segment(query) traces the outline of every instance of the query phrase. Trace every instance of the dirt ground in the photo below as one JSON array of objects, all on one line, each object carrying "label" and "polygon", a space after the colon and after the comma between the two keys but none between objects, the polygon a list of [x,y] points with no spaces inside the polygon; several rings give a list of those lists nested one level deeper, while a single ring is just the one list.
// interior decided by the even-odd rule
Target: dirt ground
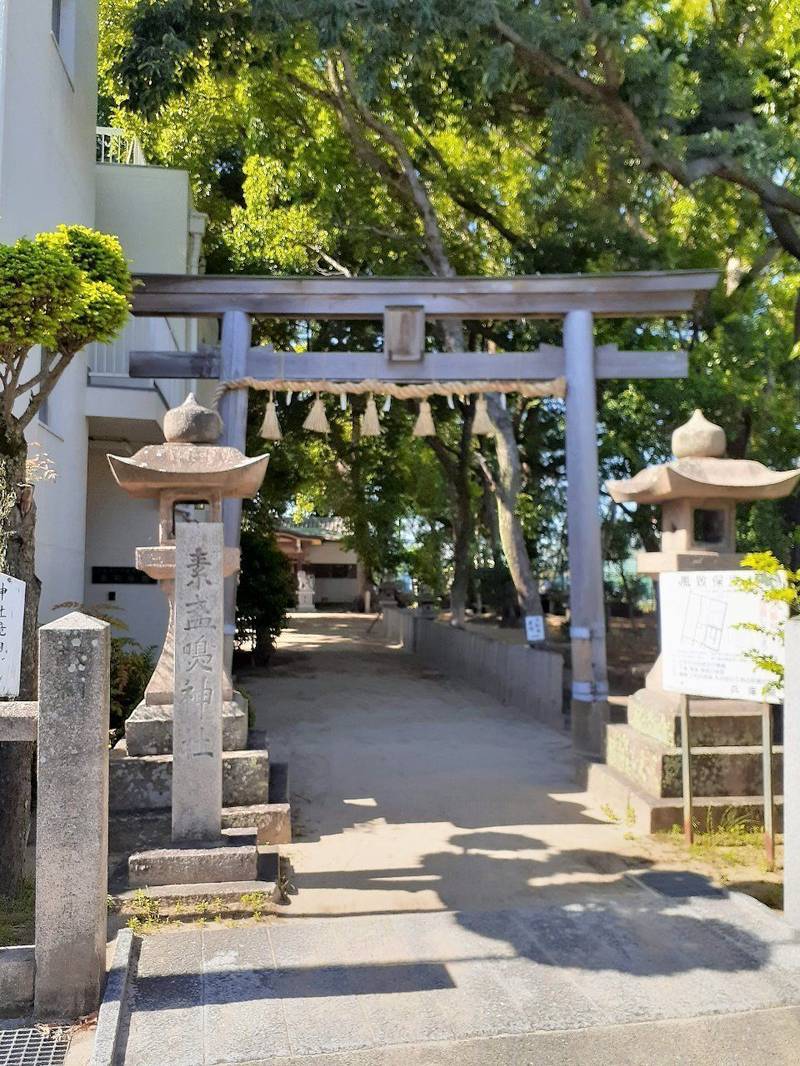
[{"label": "dirt ground", "polygon": [[[691,870],[719,884],[741,889],[774,906],[780,902],[780,875],[766,870],[760,835],[734,825],[712,834],[699,832],[693,848],[686,848],[680,835],[636,836],[625,822],[624,813],[599,808],[573,782],[569,739],[527,720],[523,714],[386,648],[363,615],[294,616],[282,636],[272,669],[243,679],[270,739],[272,756],[289,762],[297,832],[289,851],[298,893],[291,911],[311,914],[469,906],[491,898],[515,905],[535,896],[579,892],[615,882],[626,869]],[[639,620],[613,619],[610,644],[619,649],[629,642],[628,661],[654,654],[654,632]],[[498,639],[522,639],[515,631],[495,629]]]}]

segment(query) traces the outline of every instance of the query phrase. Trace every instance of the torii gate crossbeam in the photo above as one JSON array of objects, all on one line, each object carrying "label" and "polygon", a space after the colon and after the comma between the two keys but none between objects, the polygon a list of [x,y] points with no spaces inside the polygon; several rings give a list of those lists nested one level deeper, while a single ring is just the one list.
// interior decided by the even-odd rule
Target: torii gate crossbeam
[{"label": "torii gate crossbeam", "polygon": [[[246,276],[140,275],[134,292],[133,313],[138,316],[218,317],[222,320],[220,349],[194,353],[131,353],[131,376],[168,378],[277,379],[423,381],[566,378],[566,457],[570,592],[573,739],[580,750],[602,754],[608,699],[598,468],[596,387],[597,378],[682,377],[688,373],[685,352],[619,352],[614,345],[594,346],[593,317],[666,318],[683,316],[718,282],[718,271],[693,270],[574,275],[543,275],[502,278],[273,278]],[[423,352],[426,319],[521,319],[529,317],[563,319],[563,348],[546,345],[530,353]],[[251,316],[299,319],[383,319],[384,353],[282,353],[251,346]],[[245,449],[247,390],[228,390],[220,403],[225,443]],[[226,545],[238,546],[242,501],[227,500],[224,517]],[[226,642],[232,655],[236,589],[230,581],[226,590]]]}]

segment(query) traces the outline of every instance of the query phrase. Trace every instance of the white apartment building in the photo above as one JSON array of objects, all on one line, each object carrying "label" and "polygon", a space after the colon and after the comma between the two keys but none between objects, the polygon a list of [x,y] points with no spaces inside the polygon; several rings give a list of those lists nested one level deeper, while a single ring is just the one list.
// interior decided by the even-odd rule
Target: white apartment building
[{"label": "white apartment building", "polygon": [[[198,272],[205,219],[193,209],[187,172],[146,165],[139,147],[114,130],[97,130],[97,0],[0,0],[0,242],[6,243],[69,223],[80,223],[118,235],[134,270],[142,272]],[[196,324],[187,320],[132,319],[121,337],[111,345],[93,345],[74,359],[29,431],[29,441],[48,456],[57,477],[36,485],[37,516],[36,565],[42,584],[41,613],[43,622],[62,612],[55,605],[66,602],[116,606],[133,637],[145,644],[160,644],[166,627],[166,604],[160,592],[133,569],[134,548],[157,541],[156,508],[146,501],[131,501],[112,481],[105,456],[110,451],[129,455],[144,443],[160,441],[164,411],[183,400],[194,382],[132,380],[128,375],[128,355],[132,349],[189,350],[197,345]]]}]

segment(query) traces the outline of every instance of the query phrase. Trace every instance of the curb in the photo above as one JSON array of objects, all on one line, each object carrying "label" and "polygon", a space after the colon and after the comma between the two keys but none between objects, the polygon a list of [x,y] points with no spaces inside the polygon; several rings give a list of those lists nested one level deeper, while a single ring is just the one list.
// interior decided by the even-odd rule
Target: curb
[{"label": "curb", "polygon": [[120,1049],[120,1037],[127,1014],[126,1008],[129,991],[138,961],[140,943],[130,929],[123,929],[117,934],[112,964],[108,973],[105,989],[98,1014],[94,1045],[90,1066],[116,1066]]}]

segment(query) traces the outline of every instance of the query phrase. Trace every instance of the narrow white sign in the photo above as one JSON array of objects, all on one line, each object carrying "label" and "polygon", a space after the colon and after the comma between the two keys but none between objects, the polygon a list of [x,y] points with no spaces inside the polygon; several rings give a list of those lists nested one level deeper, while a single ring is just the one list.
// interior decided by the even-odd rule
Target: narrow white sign
[{"label": "narrow white sign", "polygon": [[7,575],[0,573],[0,698],[17,698],[19,694],[25,590],[25,582]]},{"label": "narrow white sign", "polygon": [[754,623],[774,634],[789,615],[785,603],[767,601],[757,592],[745,591],[737,587],[737,580],[753,576],[750,571],[671,572],[662,574],[659,583],[661,634],[662,685],[665,690],[694,696],[751,700],[779,703],[783,698],[782,691],[764,688],[775,676],[756,666],[748,653],[756,653],[783,662],[783,640],[741,627],[743,623]]},{"label": "narrow white sign", "polygon": [[545,632],[544,619],[542,615],[525,615],[525,630],[526,640],[530,643],[540,642],[545,640]]}]

